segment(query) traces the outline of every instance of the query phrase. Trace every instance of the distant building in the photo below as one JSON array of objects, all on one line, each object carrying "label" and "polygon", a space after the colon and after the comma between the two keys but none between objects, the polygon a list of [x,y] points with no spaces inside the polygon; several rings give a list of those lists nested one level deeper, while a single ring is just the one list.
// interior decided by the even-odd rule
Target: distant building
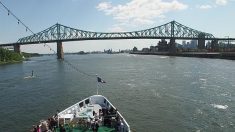
[{"label": "distant building", "polygon": [[182,45],[178,43],[176,43],[176,47],[179,48],[183,48],[183,45]]},{"label": "distant building", "polygon": [[190,46],[189,47],[190,43],[191,42],[187,42],[186,45],[188,49]]},{"label": "distant building", "polygon": [[150,46],[150,52],[157,52],[158,50],[158,46]]},{"label": "distant building", "polygon": [[197,40],[191,40],[190,44],[191,42],[190,47],[190,48],[195,49],[196,49],[198,44]]},{"label": "distant building", "polygon": [[196,49],[198,44],[197,40],[191,40],[190,42],[182,41],[182,48],[187,49]]},{"label": "distant building", "polygon": [[184,46],[186,46],[186,41],[184,39],[182,42],[183,47]]},{"label": "distant building", "polygon": [[133,53],[134,52],[138,51],[137,47],[134,47],[133,49]]},{"label": "distant building", "polygon": [[112,53],[112,49],[107,49],[109,50],[104,50],[104,53],[111,54]]},{"label": "distant building", "polygon": [[168,51],[169,49],[169,45],[168,45],[166,40],[164,39],[162,39],[162,40],[158,42],[158,51]]},{"label": "distant building", "polygon": [[211,45],[211,49],[215,50],[215,51],[219,50],[219,47],[218,40],[212,40]]},{"label": "distant building", "polygon": [[149,52],[151,50],[148,48],[144,48],[143,47],[142,52]]},{"label": "distant building", "polygon": [[[126,50],[121,50],[120,53],[130,53],[131,51],[130,49],[126,49]],[[132,50],[133,51],[133,50]],[[138,50],[137,50],[138,51]]]},{"label": "distant building", "polygon": [[211,49],[211,45],[212,46],[210,41],[207,41],[206,44],[206,49]]}]

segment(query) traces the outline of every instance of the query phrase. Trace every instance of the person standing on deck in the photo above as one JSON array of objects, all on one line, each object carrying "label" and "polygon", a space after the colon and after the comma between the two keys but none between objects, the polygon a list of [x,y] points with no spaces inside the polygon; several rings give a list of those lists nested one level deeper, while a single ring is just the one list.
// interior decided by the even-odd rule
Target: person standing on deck
[{"label": "person standing on deck", "polygon": [[97,121],[96,120],[94,128],[94,132],[98,132],[99,126]]}]

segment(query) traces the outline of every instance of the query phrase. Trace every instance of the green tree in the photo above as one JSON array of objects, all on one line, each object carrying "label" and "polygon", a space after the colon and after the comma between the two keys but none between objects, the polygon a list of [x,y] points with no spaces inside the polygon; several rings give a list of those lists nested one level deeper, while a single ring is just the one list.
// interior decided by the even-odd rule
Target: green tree
[{"label": "green tree", "polygon": [[13,51],[8,50],[6,49],[0,48],[0,62],[3,63],[7,63],[19,61],[23,61],[23,56],[20,54]]}]

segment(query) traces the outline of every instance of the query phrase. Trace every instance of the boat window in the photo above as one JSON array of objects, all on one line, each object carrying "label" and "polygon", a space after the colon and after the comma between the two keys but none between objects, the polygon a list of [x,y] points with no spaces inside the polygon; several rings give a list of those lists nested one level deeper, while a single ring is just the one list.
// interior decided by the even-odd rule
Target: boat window
[{"label": "boat window", "polygon": [[104,99],[104,104],[106,104],[106,99]]},{"label": "boat window", "polygon": [[83,102],[79,103],[79,106],[82,107],[83,107]]},{"label": "boat window", "polygon": [[85,99],[85,104],[89,104],[90,100],[88,98],[86,101]]}]

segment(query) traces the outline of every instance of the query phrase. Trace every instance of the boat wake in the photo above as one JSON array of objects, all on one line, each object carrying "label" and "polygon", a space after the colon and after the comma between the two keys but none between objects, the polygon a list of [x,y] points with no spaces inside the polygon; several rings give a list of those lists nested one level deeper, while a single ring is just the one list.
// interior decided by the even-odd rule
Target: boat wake
[{"label": "boat wake", "polygon": [[170,58],[167,56],[162,56],[158,58],[165,59]]},{"label": "boat wake", "polygon": [[220,109],[224,109],[224,110],[228,108],[228,105],[221,105],[215,104],[211,104],[211,106],[213,106],[215,108]]},{"label": "boat wake", "polygon": [[37,77],[35,76],[28,76],[24,77],[24,79],[32,79]]}]

